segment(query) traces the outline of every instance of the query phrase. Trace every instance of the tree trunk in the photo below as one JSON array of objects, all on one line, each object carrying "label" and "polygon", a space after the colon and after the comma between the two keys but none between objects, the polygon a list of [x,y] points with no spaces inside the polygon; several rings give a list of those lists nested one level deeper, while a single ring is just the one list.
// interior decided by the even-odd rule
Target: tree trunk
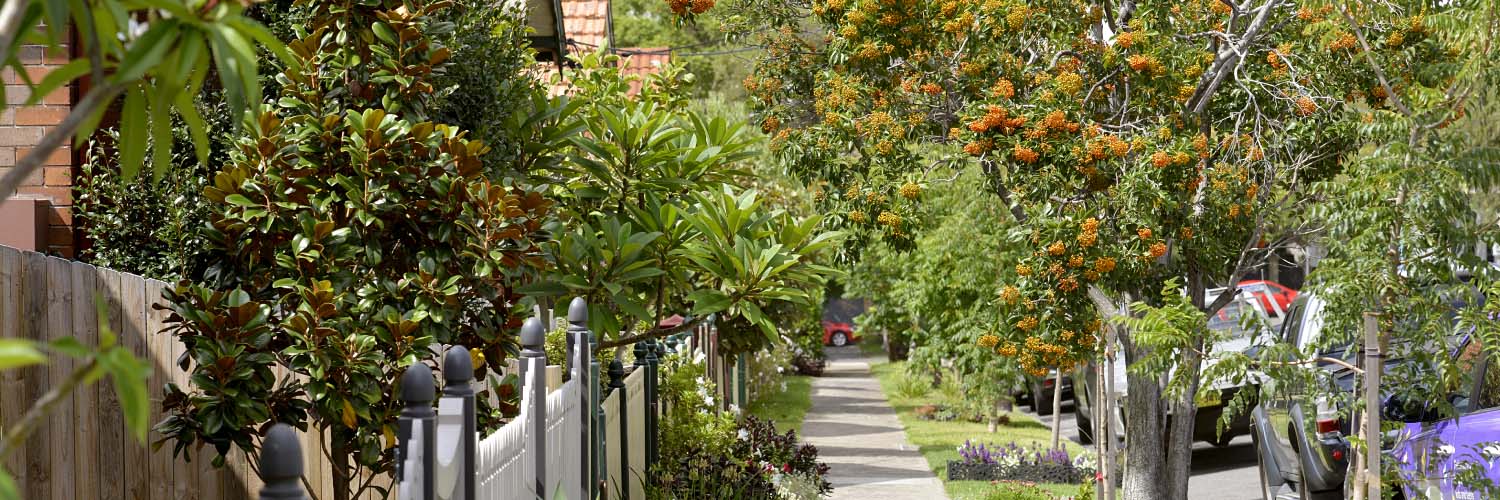
[{"label": "tree trunk", "polygon": [[1060,433],[1061,413],[1060,409],[1063,373],[1060,366],[1054,379],[1054,389],[1052,397],[1052,420],[1051,449],[1055,450],[1060,448]]},{"label": "tree trunk", "polygon": [[1124,420],[1125,433],[1128,441],[1125,457],[1126,464],[1121,491],[1124,499],[1168,499],[1170,490],[1166,466],[1164,413],[1166,408],[1157,379],[1148,375],[1127,372],[1126,414]]},{"label": "tree trunk", "polygon": [[349,465],[351,461],[351,451],[347,446],[349,440],[341,435],[346,433],[338,431],[335,427],[329,427],[324,429],[331,438],[330,449],[331,467],[333,475],[333,500],[348,500],[352,499]]}]

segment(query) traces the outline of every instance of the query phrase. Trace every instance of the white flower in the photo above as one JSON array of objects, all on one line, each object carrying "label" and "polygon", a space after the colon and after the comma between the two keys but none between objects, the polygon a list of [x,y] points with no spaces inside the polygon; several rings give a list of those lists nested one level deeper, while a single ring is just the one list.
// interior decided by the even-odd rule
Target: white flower
[{"label": "white flower", "polygon": [[742,441],[747,440],[750,434],[749,434],[748,430],[744,429],[740,429],[737,434],[737,438]]},{"label": "white flower", "polygon": [[737,415],[741,412],[740,408],[735,404],[730,404],[729,406],[729,410],[733,413]]}]

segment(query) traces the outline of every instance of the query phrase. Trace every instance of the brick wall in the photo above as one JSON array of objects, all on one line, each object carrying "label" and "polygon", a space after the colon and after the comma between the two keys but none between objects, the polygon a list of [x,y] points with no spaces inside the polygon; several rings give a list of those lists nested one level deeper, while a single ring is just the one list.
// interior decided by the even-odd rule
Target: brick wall
[{"label": "brick wall", "polygon": [[[27,87],[12,68],[0,69],[0,80],[5,86],[6,107],[0,113],[0,173],[12,168],[19,159],[29,154],[40,138],[65,118],[71,109],[74,94],[72,85],[57,90],[46,96],[36,106],[20,106],[31,97]],[[74,258],[77,244],[72,215],[72,185],[76,173],[74,157],[70,148],[62,147],[48,156],[43,167],[23,182],[17,193],[18,197],[45,198],[50,204],[47,235],[49,252],[68,258]],[[32,82],[38,82],[53,68],[66,64],[70,58],[66,47],[54,49],[37,46],[26,46],[21,49],[20,58]]]}]

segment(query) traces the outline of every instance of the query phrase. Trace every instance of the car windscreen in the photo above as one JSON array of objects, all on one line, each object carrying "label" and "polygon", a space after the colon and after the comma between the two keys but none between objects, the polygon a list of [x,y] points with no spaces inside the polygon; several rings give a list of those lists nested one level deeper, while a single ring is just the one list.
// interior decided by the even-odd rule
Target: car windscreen
[{"label": "car windscreen", "polygon": [[1250,337],[1255,331],[1259,330],[1262,323],[1259,311],[1244,300],[1235,300],[1226,305],[1219,311],[1210,317],[1207,325],[1209,329],[1226,334],[1226,338],[1237,339]]}]

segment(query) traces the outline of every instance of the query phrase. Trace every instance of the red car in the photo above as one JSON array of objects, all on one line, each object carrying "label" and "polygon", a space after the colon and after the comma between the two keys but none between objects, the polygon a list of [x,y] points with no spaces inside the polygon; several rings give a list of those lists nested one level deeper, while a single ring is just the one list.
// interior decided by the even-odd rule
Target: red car
[{"label": "red car", "polygon": [[824,345],[843,346],[859,341],[859,337],[854,332],[851,323],[829,321],[822,321],[824,332],[823,339]]},{"label": "red car", "polygon": [[[1285,311],[1289,308],[1292,301],[1298,294],[1298,290],[1291,289],[1273,281],[1261,280],[1246,280],[1238,283],[1237,287],[1245,292],[1251,293],[1260,298],[1264,309],[1268,314],[1275,315],[1275,311]],[[1273,301],[1277,307],[1271,306]]]}]

